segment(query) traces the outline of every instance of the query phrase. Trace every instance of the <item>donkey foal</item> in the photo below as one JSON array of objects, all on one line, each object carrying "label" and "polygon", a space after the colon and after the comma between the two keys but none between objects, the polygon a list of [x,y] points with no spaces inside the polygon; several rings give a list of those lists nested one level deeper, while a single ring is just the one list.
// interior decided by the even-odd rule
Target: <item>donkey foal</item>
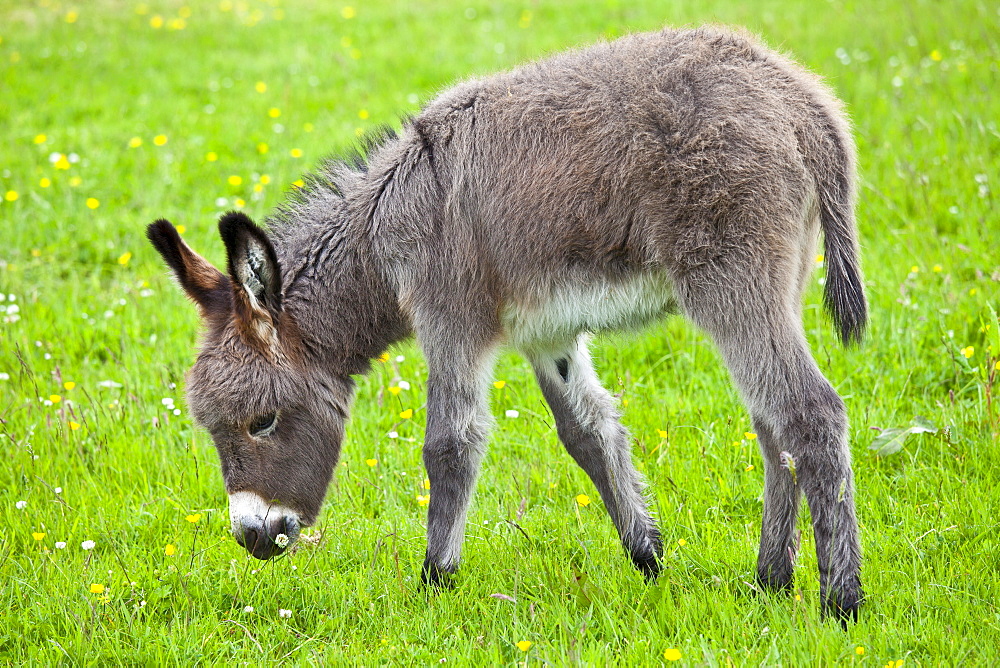
[{"label": "donkey foal", "polygon": [[821,230],[826,244],[826,303],[844,342],[860,340],[867,319],[853,214],[855,159],[849,127],[839,104],[817,78],[745,36],[709,29],[641,33],[446,90],[396,134],[383,137],[352,163],[327,163],[272,216],[267,234],[242,213],[226,213],[219,222],[229,261],[225,275],[190,249],[167,220],[153,222],[147,233],[201,312],[208,331],[188,381],[188,401],[197,420],[210,431],[219,453],[235,537],[257,558],[272,557],[317,516],[340,451],[354,381],[390,345],[415,333],[429,366],[425,461],[432,488],[424,579],[435,584],[458,567],[467,511],[491,422],[486,397],[498,346],[514,346],[529,358],[566,448],[594,482],[635,566],[651,580],[659,570],[660,543],[614,402],[595,374],[587,347],[588,332],[636,327],[671,313],[682,313],[713,336],[751,414],[765,463],[764,515],[758,565],[758,582],[773,590],[791,587],[799,493],[805,493],[813,518],[824,608],[844,618],[855,615],[861,600],[860,555],[844,406],[809,354],[801,323],[801,300]]}]

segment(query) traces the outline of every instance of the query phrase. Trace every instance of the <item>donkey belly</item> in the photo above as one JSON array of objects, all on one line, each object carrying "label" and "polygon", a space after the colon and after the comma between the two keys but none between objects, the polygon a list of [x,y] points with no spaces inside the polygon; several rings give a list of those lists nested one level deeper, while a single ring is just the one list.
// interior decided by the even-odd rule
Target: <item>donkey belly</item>
[{"label": "donkey belly", "polygon": [[676,312],[676,305],[669,280],[663,273],[640,274],[627,280],[595,280],[571,282],[550,286],[524,298],[511,300],[503,311],[503,323],[508,343],[519,350],[530,351],[561,350],[583,332],[637,329],[654,320]]}]

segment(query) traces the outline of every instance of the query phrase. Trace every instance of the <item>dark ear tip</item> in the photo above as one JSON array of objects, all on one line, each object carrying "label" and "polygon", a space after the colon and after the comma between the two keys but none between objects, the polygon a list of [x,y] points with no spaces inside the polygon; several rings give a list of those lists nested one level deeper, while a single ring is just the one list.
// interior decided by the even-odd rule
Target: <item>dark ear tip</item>
[{"label": "dark ear tip", "polygon": [[159,219],[148,225],[146,230],[147,238],[154,243],[160,238],[177,236],[176,230],[170,221],[163,219]]},{"label": "dark ear tip", "polygon": [[246,228],[257,229],[256,225],[248,215],[239,211],[228,211],[221,215],[219,221],[219,226],[220,234],[224,237],[240,228]]}]

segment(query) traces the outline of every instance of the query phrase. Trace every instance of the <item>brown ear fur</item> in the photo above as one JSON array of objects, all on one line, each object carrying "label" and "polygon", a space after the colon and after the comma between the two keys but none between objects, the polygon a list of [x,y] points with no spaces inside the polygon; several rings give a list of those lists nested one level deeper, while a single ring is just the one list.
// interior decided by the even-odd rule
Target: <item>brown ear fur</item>
[{"label": "brown ear fur", "polygon": [[210,263],[191,249],[180,237],[179,233],[169,221],[161,219],[147,226],[147,237],[173,271],[180,285],[191,299],[198,305],[203,318],[214,318],[228,316],[232,311],[232,288],[228,278]]}]

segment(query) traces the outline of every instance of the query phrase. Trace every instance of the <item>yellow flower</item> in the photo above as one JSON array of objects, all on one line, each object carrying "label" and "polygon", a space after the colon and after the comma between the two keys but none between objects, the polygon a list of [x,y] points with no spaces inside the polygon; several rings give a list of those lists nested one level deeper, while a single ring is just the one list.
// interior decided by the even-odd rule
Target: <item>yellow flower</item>
[{"label": "yellow flower", "polygon": [[369,113],[366,109],[362,109],[358,111],[358,116],[361,120],[365,120],[369,118]]},{"label": "yellow flower", "polygon": [[91,197],[86,200],[86,206],[90,209],[97,209],[100,205],[100,201],[95,198]]},{"label": "yellow flower", "polygon": [[932,267],[932,271],[936,273],[940,273],[943,269],[941,265],[937,264]]},{"label": "yellow flower", "polygon": [[341,9],[341,14],[344,19],[353,19],[356,15],[356,9],[352,6],[346,6]]},{"label": "yellow flower", "polygon": [[371,459],[366,459],[366,464],[370,467],[375,467],[378,463],[378,459],[374,458],[369,458]]},{"label": "yellow flower", "polygon": [[271,181],[270,175],[264,174],[260,176],[259,182],[264,185],[268,185]]},{"label": "yellow flower", "polygon": [[193,523],[197,523],[201,519],[202,515],[200,512],[195,514],[191,514],[186,516],[185,518],[188,522]]},{"label": "yellow flower", "polygon": [[534,642],[526,640],[523,640],[516,643],[517,648],[521,651],[526,653],[530,649]]},{"label": "yellow flower", "polygon": [[61,397],[59,395],[53,394],[54,395],[50,395],[49,400],[54,404],[58,403],[61,401]]},{"label": "yellow flower", "polygon": [[960,351],[962,355],[966,358],[970,358],[974,355],[975,349],[972,345],[964,348]]},{"label": "yellow flower", "polygon": [[32,536],[36,541],[41,541],[46,535],[46,533],[42,532],[34,532],[33,531]]},{"label": "yellow flower", "polygon": [[502,381],[495,381],[492,385],[497,389],[501,389],[505,387],[506,383],[507,382],[500,380]]},{"label": "yellow flower", "polygon": [[932,61],[938,62],[942,60],[942,55],[939,50],[935,49],[929,55]]},{"label": "yellow flower", "polygon": [[41,144],[46,142],[48,137],[44,134],[39,134],[35,136],[34,141],[35,144]]},{"label": "yellow flower", "polygon": [[865,650],[863,646],[856,646],[855,651],[856,655],[860,655],[858,656],[864,655],[865,651]]},{"label": "yellow flower", "polygon": [[583,507],[587,506],[591,501],[588,495],[584,494],[580,494],[575,497],[576,502]]},{"label": "yellow flower", "polygon": [[130,148],[136,148],[142,145],[142,140],[139,136],[135,136],[130,139],[128,144]]},{"label": "yellow flower", "polygon": [[399,413],[399,417],[403,419],[408,419],[412,418],[413,414],[413,409],[407,409]]},{"label": "yellow flower", "polygon": [[5,197],[6,200],[11,202],[15,201],[19,198],[19,194],[15,191],[11,190],[6,192]]},{"label": "yellow flower", "polygon": [[265,82],[259,81],[255,85],[255,90],[259,93],[265,93],[267,90],[267,85]]},{"label": "yellow flower", "polygon": [[149,25],[155,29],[159,29],[163,26],[164,22],[163,18],[159,15],[155,15],[150,18]]},{"label": "yellow flower", "polygon": [[997,361],[995,365],[995,369],[999,371],[1000,371],[1000,361]]},{"label": "yellow flower", "polygon": [[55,162],[54,165],[55,168],[61,170],[69,170],[71,165],[66,155],[60,153],[59,156]]},{"label": "yellow flower", "polygon": [[968,294],[971,296],[976,295],[978,291],[977,288],[971,288]]},{"label": "yellow flower", "polygon": [[167,544],[165,547],[164,552],[166,556],[173,556],[176,552],[176,547],[172,544]]},{"label": "yellow flower", "polygon": [[272,118],[276,118],[280,117],[281,113],[280,109],[276,108],[270,108],[268,112],[268,116]]},{"label": "yellow flower", "polygon": [[41,250],[37,249],[32,249],[31,251],[31,255],[36,258],[41,256]]},{"label": "yellow flower", "polygon": [[153,141],[156,146],[161,146],[165,145],[168,141],[168,137],[163,134],[159,134],[154,137]]},{"label": "yellow flower", "polygon": [[260,154],[265,154],[268,152],[269,148],[267,144],[262,142],[257,145],[257,149]]},{"label": "yellow flower", "polygon": [[43,177],[39,182],[39,186],[42,188],[47,188],[51,186],[51,181],[48,177]]},{"label": "yellow flower", "polygon": [[419,506],[427,506],[429,503],[430,495],[417,495],[416,500]]},{"label": "yellow flower", "polygon": [[71,187],[76,187],[82,184],[82,178],[78,176],[75,176],[71,178],[70,177],[69,184]]},{"label": "yellow flower", "polygon": [[103,594],[105,591],[105,585],[96,583],[90,584],[89,590],[91,593],[98,594]]},{"label": "yellow flower", "polygon": [[69,423],[68,424],[71,430],[77,430],[80,428],[80,424],[77,422],[73,421],[69,421]]},{"label": "yellow flower", "polygon": [[68,23],[74,23],[77,21],[79,14],[75,11],[69,11],[65,16],[65,21]]},{"label": "yellow flower", "polygon": [[229,185],[234,186],[238,186],[242,184],[242,178],[237,175],[232,175],[228,177],[228,181]]},{"label": "yellow flower", "polygon": [[668,435],[666,430],[658,429],[656,431],[659,437],[662,438],[667,438],[667,434]]},{"label": "yellow flower", "polygon": [[388,362],[389,358],[390,357],[388,353],[384,353],[379,356],[378,360],[383,363]]},{"label": "yellow flower", "polygon": [[755,466],[751,464],[746,467],[745,470],[747,472],[754,470]]},{"label": "yellow flower", "polygon": [[757,434],[752,432],[744,432],[744,437],[748,440],[754,440],[757,438]]},{"label": "yellow flower", "polygon": [[688,542],[684,539],[682,538],[678,540],[678,545],[682,547],[686,545],[687,543]]},{"label": "yellow flower", "polygon": [[208,152],[205,157],[206,161],[210,162],[214,162],[218,160],[218,155],[214,152]]},{"label": "yellow flower", "polygon": [[388,392],[395,396],[399,395],[401,391],[401,388],[396,386],[392,386],[388,388],[387,387]]},{"label": "yellow flower", "polygon": [[910,273],[919,273],[920,269],[917,265],[913,265],[910,270]]},{"label": "yellow flower", "polygon": [[131,252],[125,252],[117,260],[120,265],[124,266],[128,265],[129,262],[132,256]]},{"label": "yellow flower", "polygon": [[673,648],[667,648],[664,653],[664,659],[668,661],[677,661],[682,658],[682,654],[679,649]]},{"label": "yellow flower", "polygon": [[237,198],[234,200],[234,204],[237,208],[241,208],[245,206],[245,202],[246,201],[241,198]]},{"label": "yellow flower", "polygon": [[293,148],[290,152],[291,157],[295,158],[299,158],[302,157],[303,153],[302,149],[297,148]]},{"label": "yellow flower", "polygon": [[183,225],[177,225],[175,229],[178,233],[179,234],[184,234],[186,231],[186,227]]},{"label": "yellow flower", "polygon": [[430,490],[431,488],[431,484],[429,478],[425,478],[424,483],[423,481],[423,486],[425,490]]},{"label": "yellow flower", "polygon": [[818,263],[823,263],[825,258],[823,254],[817,254],[815,258],[815,262]]}]

